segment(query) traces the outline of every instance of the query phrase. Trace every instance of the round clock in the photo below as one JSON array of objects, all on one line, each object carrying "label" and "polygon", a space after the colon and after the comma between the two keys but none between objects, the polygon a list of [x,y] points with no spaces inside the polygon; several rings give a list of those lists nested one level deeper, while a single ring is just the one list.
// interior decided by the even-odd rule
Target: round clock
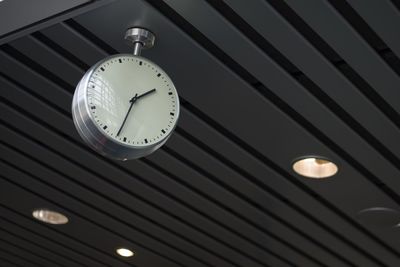
[{"label": "round clock", "polygon": [[139,56],[127,54],[119,54],[105,58],[90,68],[79,82],[74,95],[72,107],[73,120],[78,131],[85,142],[98,152],[110,158],[122,160],[138,158],[148,155],[156,150],[165,143],[176,126],[179,115],[179,99],[174,84],[168,76],[159,66],[147,59]]}]

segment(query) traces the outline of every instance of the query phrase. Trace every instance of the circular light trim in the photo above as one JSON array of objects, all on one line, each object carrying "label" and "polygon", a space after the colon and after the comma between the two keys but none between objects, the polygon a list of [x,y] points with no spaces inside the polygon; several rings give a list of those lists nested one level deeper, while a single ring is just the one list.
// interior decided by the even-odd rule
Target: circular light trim
[{"label": "circular light trim", "polygon": [[128,249],[124,248],[118,248],[116,251],[117,254],[123,257],[131,257],[135,255],[136,254],[132,251]]},{"label": "circular light trim", "polygon": [[336,164],[326,159],[315,157],[306,157],[308,158],[303,158],[296,161],[293,165],[293,170],[300,175],[310,178],[315,178],[317,179],[326,178],[334,175],[338,172],[338,168]]},{"label": "circular light trim", "polygon": [[37,209],[32,212],[32,216],[38,220],[49,224],[60,225],[65,224],[69,222],[69,219],[64,215],[58,212],[46,209]]}]

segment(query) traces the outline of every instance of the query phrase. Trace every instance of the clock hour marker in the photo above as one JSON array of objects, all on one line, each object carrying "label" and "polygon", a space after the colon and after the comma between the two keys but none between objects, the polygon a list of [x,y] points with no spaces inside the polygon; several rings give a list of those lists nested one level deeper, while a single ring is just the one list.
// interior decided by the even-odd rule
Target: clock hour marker
[{"label": "clock hour marker", "polygon": [[105,69],[103,67],[99,68],[103,71],[105,71]]},{"label": "clock hour marker", "polygon": [[123,60],[119,59],[119,63],[122,63],[122,61]]},{"label": "clock hour marker", "polygon": [[141,62],[140,60],[139,65],[142,65],[142,61]]},{"label": "clock hour marker", "polygon": [[96,109],[96,106],[92,106],[91,109]]},{"label": "clock hour marker", "polygon": [[161,132],[165,134],[165,130],[164,129],[160,130],[163,131]]},{"label": "clock hour marker", "polygon": [[174,116],[174,113],[170,112],[170,115]]},{"label": "clock hour marker", "polygon": [[104,130],[107,129],[107,126],[104,126],[103,128]]},{"label": "clock hour marker", "polygon": [[123,140],[125,143],[127,139],[125,136]]},{"label": "clock hour marker", "polygon": [[170,92],[167,94],[171,95],[174,93]]},{"label": "clock hour marker", "polygon": [[146,139],[144,139],[145,143],[148,143],[148,140]]},{"label": "clock hour marker", "polygon": [[160,72],[157,76],[158,77],[162,76],[161,75]]}]

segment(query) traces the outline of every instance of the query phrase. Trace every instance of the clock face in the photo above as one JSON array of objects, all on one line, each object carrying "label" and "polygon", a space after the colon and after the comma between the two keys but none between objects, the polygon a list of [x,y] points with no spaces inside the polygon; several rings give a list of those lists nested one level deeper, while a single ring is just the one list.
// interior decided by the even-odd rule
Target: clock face
[{"label": "clock face", "polygon": [[175,88],[171,80],[161,68],[145,58],[128,55],[118,55],[107,59],[98,65],[92,72],[86,84],[87,107],[92,120],[105,135],[116,142],[129,146],[140,147],[150,146],[159,143],[169,135],[174,128],[179,115],[179,99]]}]

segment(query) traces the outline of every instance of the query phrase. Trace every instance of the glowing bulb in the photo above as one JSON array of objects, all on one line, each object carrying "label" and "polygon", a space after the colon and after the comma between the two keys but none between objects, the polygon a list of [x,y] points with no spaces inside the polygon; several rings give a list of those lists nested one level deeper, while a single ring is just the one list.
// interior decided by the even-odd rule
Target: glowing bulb
[{"label": "glowing bulb", "polygon": [[53,211],[45,209],[37,209],[32,212],[32,216],[38,220],[46,223],[58,225],[60,224],[64,224],[68,223],[69,219],[64,215],[58,212]]},{"label": "glowing bulb", "polygon": [[134,252],[128,249],[124,248],[120,248],[116,250],[117,254],[118,254],[123,257],[130,257],[134,256]]},{"label": "glowing bulb", "polygon": [[311,178],[326,178],[334,175],[338,172],[338,168],[337,165],[330,161],[325,159],[313,157],[308,157],[310,158],[304,158],[297,161],[293,164],[293,170],[300,175]]}]

